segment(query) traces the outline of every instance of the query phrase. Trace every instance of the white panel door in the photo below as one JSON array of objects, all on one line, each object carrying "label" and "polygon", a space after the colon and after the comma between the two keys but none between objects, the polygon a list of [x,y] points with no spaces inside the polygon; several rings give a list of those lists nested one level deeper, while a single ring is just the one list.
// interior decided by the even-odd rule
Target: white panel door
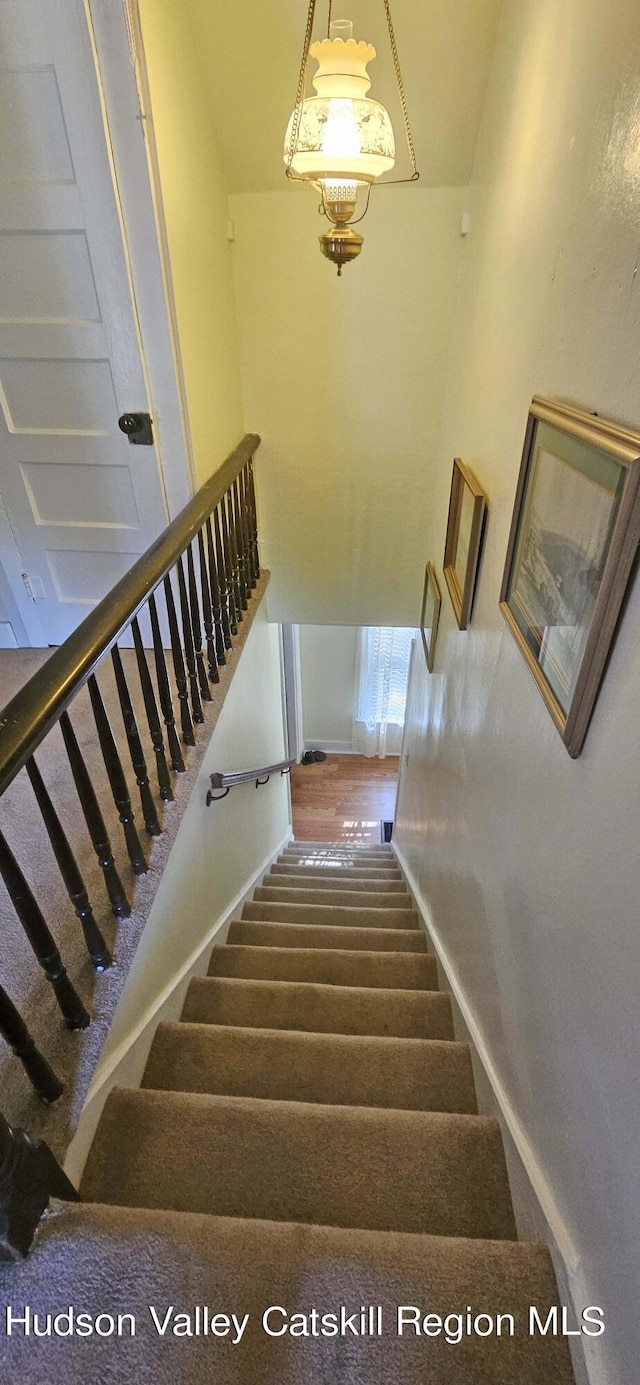
[{"label": "white panel door", "polygon": [[91,40],[82,0],[0,0],[0,492],[31,589],[40,626],[48,643],[60,643],[166,525],[168,517],[157,447],[131,444],[118,427],[118,416],[129,411],[153,411],[147,387]]}]

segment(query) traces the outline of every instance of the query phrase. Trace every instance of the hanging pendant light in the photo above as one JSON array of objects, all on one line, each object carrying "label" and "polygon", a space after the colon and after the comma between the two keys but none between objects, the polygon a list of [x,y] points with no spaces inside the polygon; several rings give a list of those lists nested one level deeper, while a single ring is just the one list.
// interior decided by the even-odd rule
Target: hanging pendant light
[{"label": "hanging pendant light", "polygon": [[[366,68],[377,54],[372,44],[354,41],[352,22],[345,20],[332,21],[329,2],[328,35],[323,40],[311,44],[316,0],[310,0],[295,107],[289,121],[285,138],[284,159],[288,177],[310,183],[321,195],[320,210],[331,223],[331,228],[319,237],[321,252],[342,271],[342,266],[359,255],[364,238],[352,229],[355,221],[361,221],[367,210],[371,188],[377,178],[395,167],[395,145],[392,125],[385,107],[367,95],[372,83]],[[383,0],[387,17],[391,47],[412,168],[412,178],[393,181],[414,181],[419,178],[388,0]],[[317,95],[305,98],[306,73],[309,54],[319,63],[312,82]],[[365,210],[356,218],[358,193],[366,189]]]}]

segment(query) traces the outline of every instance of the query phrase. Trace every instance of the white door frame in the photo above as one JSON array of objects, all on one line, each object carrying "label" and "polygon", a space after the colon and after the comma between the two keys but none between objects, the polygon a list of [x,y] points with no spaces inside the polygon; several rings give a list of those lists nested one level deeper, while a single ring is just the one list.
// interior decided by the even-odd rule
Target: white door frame
[{"label": "white door frame", "polygon": [[299,633],[299,625],[283,624],[281,628],[282,636],[282,657],[285,711],[285,724],[287,739],[287,756],[300,762],[305,749],[303,723]]},{"label": "white door frame", "polygon": [[153,406],[160,461],[169,513],[173,518],[198,489],[190,428],[156,146],[150,110],[149,89],[137,0],[78,0],[85,10],[96,63],[108,149],[112,165],[133,302],[138,321],[141,355]]}]

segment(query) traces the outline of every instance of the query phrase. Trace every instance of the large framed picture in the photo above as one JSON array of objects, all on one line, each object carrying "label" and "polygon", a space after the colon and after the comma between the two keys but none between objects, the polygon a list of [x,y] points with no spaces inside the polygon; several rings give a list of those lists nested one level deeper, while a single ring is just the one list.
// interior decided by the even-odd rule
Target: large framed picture
[{"label": "large framed picture", "polygon": [[536,682],[570,756],[577,758],[584,742],[640,538],[640,435],[588,413],[535,396],[530,407],[499,606]]},{"label": "large framed picture", "polygon": [[427,667],[429,672],[433,672],[435,648],[437,636],[441,603],[440,591],[433,565],[429,561],[426,566],[420,621],[420,629]]},{"label": "large framed picture", "polygon": [[443,567],[444,574],[458,625],[461,630],[466,630],[471,614],[486,507],[486,497],[472,473],[460,459],[455,458],[453,468]]}]

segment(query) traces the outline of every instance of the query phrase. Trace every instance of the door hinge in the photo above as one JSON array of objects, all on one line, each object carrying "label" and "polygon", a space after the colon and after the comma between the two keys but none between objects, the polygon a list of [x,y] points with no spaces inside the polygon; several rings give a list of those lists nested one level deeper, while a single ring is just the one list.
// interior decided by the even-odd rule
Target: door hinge
[{"label": "door hinge", "polygon": [[24,571],[21,575],[27,595],[30,601],[34,603],[39,599],[46,599],[46,595],[43,580],[40,576],[31,576]]}]

